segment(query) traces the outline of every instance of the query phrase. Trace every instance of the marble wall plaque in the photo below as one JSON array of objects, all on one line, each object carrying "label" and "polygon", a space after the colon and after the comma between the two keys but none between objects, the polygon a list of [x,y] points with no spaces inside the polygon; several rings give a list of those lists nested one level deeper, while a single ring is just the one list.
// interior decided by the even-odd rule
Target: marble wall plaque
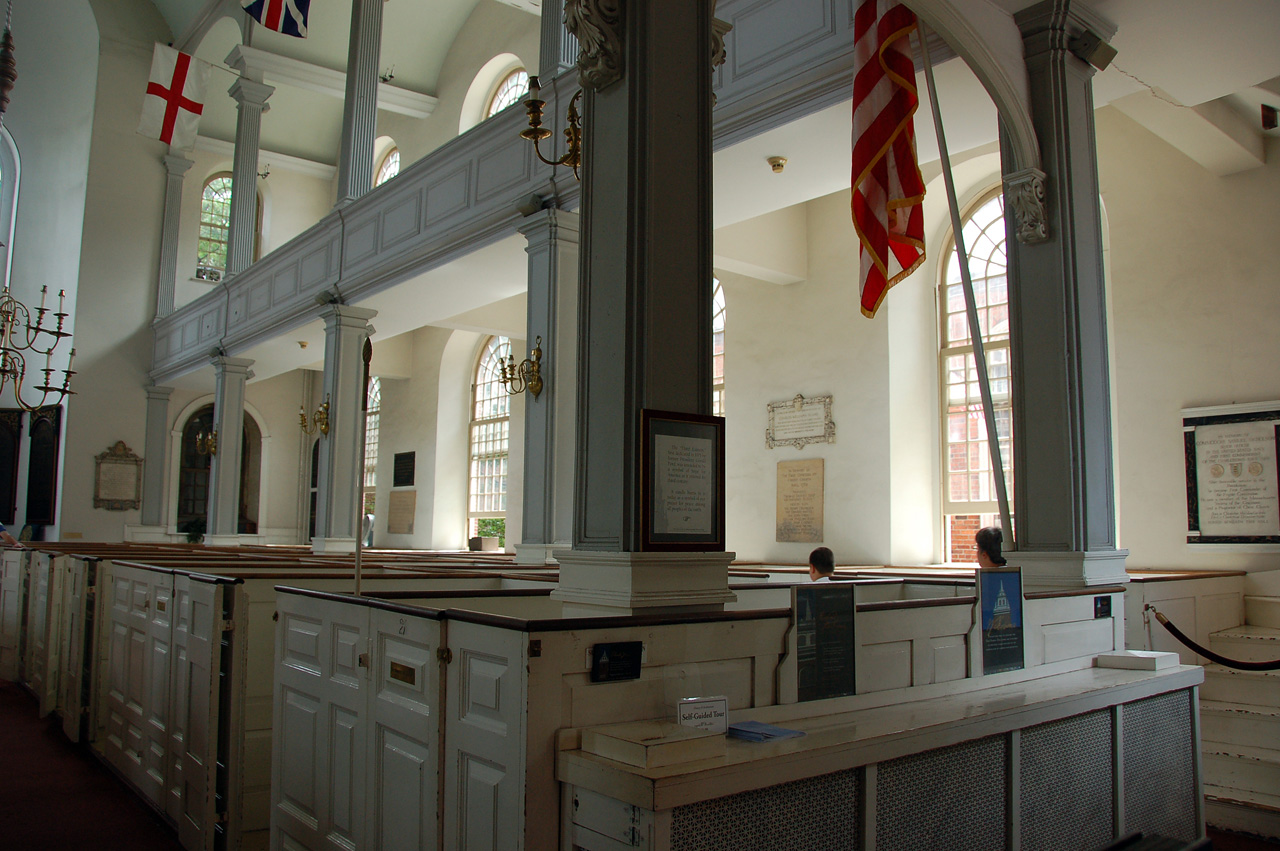
[{"label": "marble wall plaque", "polygon": [[396,491],[392,490],[389,496],[388,517],[388,525],[387,530],[389,534],[412,534],[414,530],[414,522],[416,510],[416,490],[406,490]]},{"label": "marble wall plaque", "polygon": [[766,431],[766,446],[771,449],[780,446],[795,446],[798,450],[811,443],[835,443],[835,425],[831,418],[832,395],[816,396],[809,399],[798,393],[792,400],[768,404],[768,423]]},{"label": "marble wall plaque", "polygon": [[123,441],[117,441],[115,445],[96,457],[94,507],[110,510],[128,510],[141,508],[142,459],[130,450]]},{"label": "marble wall plaque", "polygon": [[824,538],[824,459],[779,462],[777,466],[776,537],[776,542],[822,542]]},{"label": "marble wall plaque", "polygon": [[1280,536],[1280,490],[1277,479],[1276,429],[1271,422],[1242,422],[1198,427],[1195,431],[1195,449],[1200,534],[1215,536]]}]

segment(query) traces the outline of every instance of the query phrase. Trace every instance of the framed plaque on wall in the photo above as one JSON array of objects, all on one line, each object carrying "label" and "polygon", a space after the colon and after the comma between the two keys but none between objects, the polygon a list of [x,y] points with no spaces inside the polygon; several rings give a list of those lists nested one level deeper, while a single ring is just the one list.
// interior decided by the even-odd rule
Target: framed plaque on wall
[{"label": "framed plaque on wall", "polygon": [[724,418],[645,409],[641,413],[641,549],[651,551],[689,551],[722,552],[725,548]]}]

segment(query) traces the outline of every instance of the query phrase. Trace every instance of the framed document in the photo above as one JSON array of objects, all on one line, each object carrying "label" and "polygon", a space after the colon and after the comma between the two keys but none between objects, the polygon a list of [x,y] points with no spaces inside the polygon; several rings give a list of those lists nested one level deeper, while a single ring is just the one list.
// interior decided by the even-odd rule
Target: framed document
[{"label": "framed document", "polygon": [[1228,544],[1256,544],[1271,545],[1280,544],[1280,415],[1280,402],[1269,402],[1183,410],[1184,451],[1187,491],[1187,543],[1197,545]]},{"label": "framed document", "polygon": [[649,551],[725,551],[725,533],[724,418],[644,409],[641,413],[641,549]]},{"label": "framed document", "polygon": [[137,509],[141,506],[142,459],[130,450],[123,441],[117,441],[111,448],[96,456],[94,507],[115,511]]},{"label": "framed document", "polygon": [[979,597],[981,638],[984,675],[1022,669],[1024,665],[1023,608],[1021,569],[1017,567],[995,567],[978,569],[976,580]]},{"label": "framed document", "polygon": [[792,613],[796,634],[797,698],[801,702],[855,694],[855,587],[853,582],[820,582],[792,586]]}]

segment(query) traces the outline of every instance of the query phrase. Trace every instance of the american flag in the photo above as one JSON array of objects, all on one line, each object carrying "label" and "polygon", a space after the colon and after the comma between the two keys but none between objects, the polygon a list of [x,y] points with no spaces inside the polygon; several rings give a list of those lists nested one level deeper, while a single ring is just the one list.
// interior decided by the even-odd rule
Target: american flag
[{"label": "american flag", "polygon": [[307,34],[307,18],[310,0],[241,0],[241,5],[259,24],[268,29],[299,38],[305,38]]},{"label": "american flag", "polygon": [[862,314],[873,318],[889,288],[912,273],[924,260],[923,182],[916,159],[913,118],[918,102],[908,36],[918,27],[914,13],[894,0],[862,0],[854,16],[855,62],[853,103],[852,218],[860,239],[860,282]]}]

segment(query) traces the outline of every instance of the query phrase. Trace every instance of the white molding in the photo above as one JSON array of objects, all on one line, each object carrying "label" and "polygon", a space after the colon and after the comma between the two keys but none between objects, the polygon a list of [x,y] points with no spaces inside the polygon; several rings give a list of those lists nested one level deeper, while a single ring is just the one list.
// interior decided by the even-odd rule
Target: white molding
[{"label": "white molding", "polygon": [[[324,180],[333,180],[337,172],[336,166],[276,152],[259,150],[259,168],[265,162],[274,168],[278,167],[285,170]],[[205,136],[197,136],[195,147],[195,151],[229,157],[234,155],[234,143]]]},{"label": "white molding", "polygon": [[[236,45],[226,61],[234,68],[242,68],[249,77],[260,76],[264,83],[277,87],[284,85],[316,92],[343,100],[346,95],[346,73],[245,45]],[[429,117],[439,101],[436,97],[380,82],[378,88],[378,109],[421,119]]]}]

